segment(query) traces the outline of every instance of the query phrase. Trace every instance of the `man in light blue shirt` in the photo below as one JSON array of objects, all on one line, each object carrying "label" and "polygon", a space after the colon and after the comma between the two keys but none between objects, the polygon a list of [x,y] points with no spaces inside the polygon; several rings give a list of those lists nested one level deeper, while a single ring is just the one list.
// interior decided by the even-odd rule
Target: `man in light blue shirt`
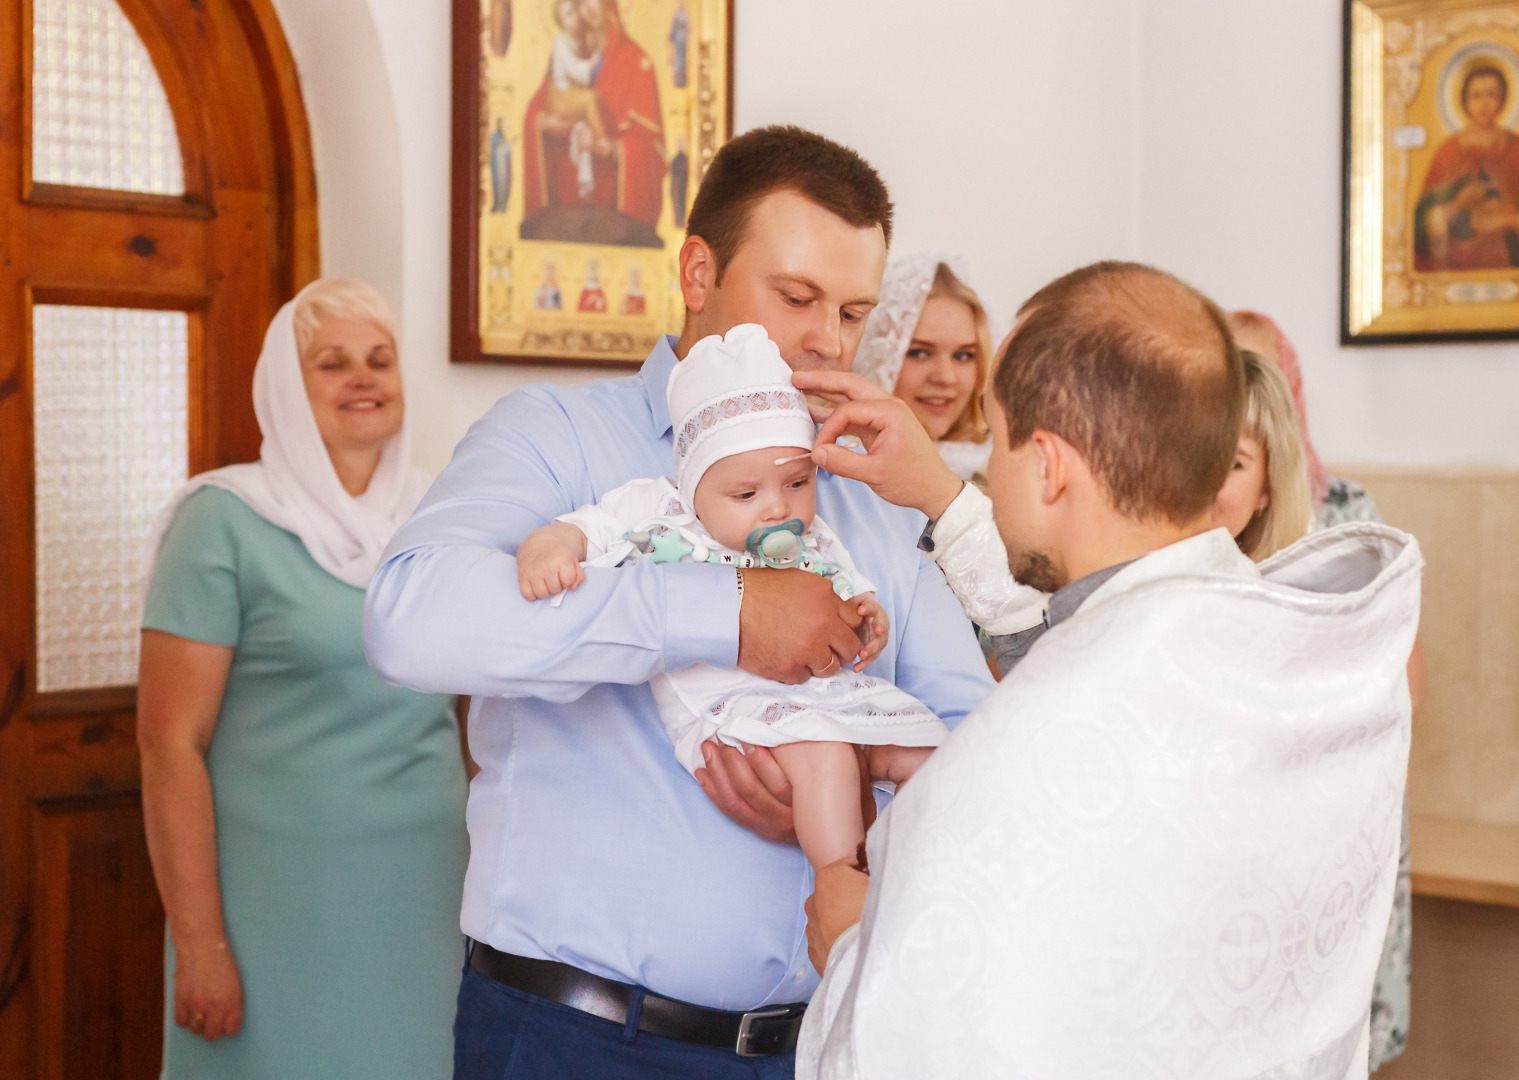
[{"label": "man in light blue shirt", "polygon": [[[806,860],[790,838],[789,790],[769,754],[709,745],[699,788],[676,760],[645,680],[702,660],[792,682],[844,668],[858,649],[855,614],[817,577],[798,571],[744,570],[742,595],[733,569],[714,564],[632,564],[591,571],[559,608],[521,597],[514,551],[528,532],[634,478],[671,474],[673,465],[666,381],[693,342],[746,321],[763,324],[794,369],[846,370],[877,296],[889,237],[891,205],[877,174],[853,152],[798,128],[766,128],[733,139],[713,160],[693,206],[679,264],[688,317],[681,337],[660,339],[638,375],[567,388],[534,385],[502,399],[469,433],[413,518],[396,534],[367,594],[364,638],[371,662],[386,679],[422,690],[475,696],[469,744],[480,767],[467,806],[471,846],[461,927],[476,944],[460,990],[455,1077],[516,1077],[788,1076],[801,1007],[819,981],[807,958],[803,907],[813,883]],[[817,506],[871,579],[891,617],[892,640],[869,672],[897,682],[954,726],[991,688],[972,630],[939,573],[915,547],[924,516],[886,504],[861,484],[820,474]]]}]

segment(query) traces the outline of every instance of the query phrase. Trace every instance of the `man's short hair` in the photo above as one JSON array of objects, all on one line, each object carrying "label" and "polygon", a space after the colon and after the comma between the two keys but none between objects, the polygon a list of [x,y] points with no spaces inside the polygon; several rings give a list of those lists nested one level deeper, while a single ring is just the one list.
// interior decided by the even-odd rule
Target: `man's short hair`
[{"label": "man's short hair", "polygon": [[754,129],[728,142],[716,153],[703,178],[688,218],[686,235],[702,237],[714,253],[719,281],[744,240],[752,208],[762,198],[776,191],[793,191],[858,228],[881,227],[888,248],[891,240],[893,208],[887,189],[875,170],[859,154],[825,137],[795,126],[776,125]]},{"label": "man's short hair", "polygon": [[1061,436],[1079,452],[1120,513],[1137,520],[1165,520],[1178,525],[1190,523],[1213,504],[1235,457],[1245,405],[1245,372],[1223,312],[1206,297],[1171,275],[1139,263],[1103,262],[1069,273],[1038,292],[1025,305],[996,372],[992,389],[1006,416],[1011,446],[1020,447],[1039,429]]}]

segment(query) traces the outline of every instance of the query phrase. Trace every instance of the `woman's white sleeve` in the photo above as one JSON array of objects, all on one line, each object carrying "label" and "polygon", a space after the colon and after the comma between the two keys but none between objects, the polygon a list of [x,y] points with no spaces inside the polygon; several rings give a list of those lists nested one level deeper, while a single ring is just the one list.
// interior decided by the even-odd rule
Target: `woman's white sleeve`
[{"label": "woman's white sleeve", "polygon": [[933,527],[934,548],[927,556],[938,565],[967,616],[992,636],[1008,635],[1031,628],[1042,621],[1048,595],[1015,582],[1009,567],[1007,553],[998,533],[990,501],[975,485],[967,483]]}]

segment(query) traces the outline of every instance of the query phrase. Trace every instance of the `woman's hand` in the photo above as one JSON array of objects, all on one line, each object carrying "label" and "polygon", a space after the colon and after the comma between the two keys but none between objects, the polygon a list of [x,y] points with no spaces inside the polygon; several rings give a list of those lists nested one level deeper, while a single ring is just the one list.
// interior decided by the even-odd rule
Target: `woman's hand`
[{"label": "woman's hand", "polygon": [[861,630],[863,631],[864,645],[853,668],[857,672],[861,672],[880,655],[888,641],[889,631],[889,616],[873,594],[863,594],[854,598],[858,603],[857,610],[862,618]]},{"label": "woman's hand", "polygon": [[224,1035],[236,1035],[243,1023],[243,992],[238,968],[226,942],[213,946],[176,951],[176,966],[174,974],[174,1015],[176,1024],[213,1043]]},{"label": "woman's hand", "polygon": [[[943,461],[924,428],[905,402],[888,395],[861,377],[848,372],[794,371],[793,383],[804,392],[840,403],[831,412],[814,406],[814,418],[823,420],[813,452],[813,461],[833,474],[866,483],[881,497],[897,505],[918,509],[931,519],[938,519],[964,486]],[[835,443],[842,435],[853,435],[860,440],[867,452],[861,455]]]},{"label": "woman's hand", "polygon": [[526,600],[541,600],[577,587],[586,580],[581,563],[586,553],[586,537],[578,528],[563,522],[555,522],[531,532],[522,542],[516,555],[519,572],[519,589]]}]

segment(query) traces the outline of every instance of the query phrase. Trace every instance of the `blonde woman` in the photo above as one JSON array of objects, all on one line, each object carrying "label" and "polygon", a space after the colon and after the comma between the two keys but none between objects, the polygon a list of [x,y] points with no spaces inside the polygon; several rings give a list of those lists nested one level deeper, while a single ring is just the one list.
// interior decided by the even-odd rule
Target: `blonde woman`
[{"label": "blonde woman", "polygon": [[936,444],[942,458],[962,481],[981,477],[991,450],[990,432],[980,407],[993,349],[986,311],[976,291],[969,286],[962,261],[952,256],[915,255],[891,262],[884,275],[878,305],[871,313],[855,357],[854,370],[906,403]]},{"label": "blonde woman", "polygon": [[1246,371],[1247,412],[1234,463],[1215,504],[1215,520],[1233,535],[1241,550],[1257,563],[1306,535],[1311,526],[1312,510],[1308,477],[1291,391],[1284,374],[1273,364],[1255,352],[1242,350]]},{"label": "blonde woman", "polygon": [[458,920],[466,855],[464,766],[450,699],[386,685],[365,662],[360,623],[366,587],[386,542],[424,493],[428,479],[410,467],[394,318],[376,290],[357,282],[324,279],[307,287],[272,319],[254,375],[252,396],[263,439],[260,460],[195,476],[166,509],[148,546],[151,567],[142,634],[138,716],[147,840],[168,926],[164,1079],[442,1080],[452,1073],[452,997],[463,949]]}]

